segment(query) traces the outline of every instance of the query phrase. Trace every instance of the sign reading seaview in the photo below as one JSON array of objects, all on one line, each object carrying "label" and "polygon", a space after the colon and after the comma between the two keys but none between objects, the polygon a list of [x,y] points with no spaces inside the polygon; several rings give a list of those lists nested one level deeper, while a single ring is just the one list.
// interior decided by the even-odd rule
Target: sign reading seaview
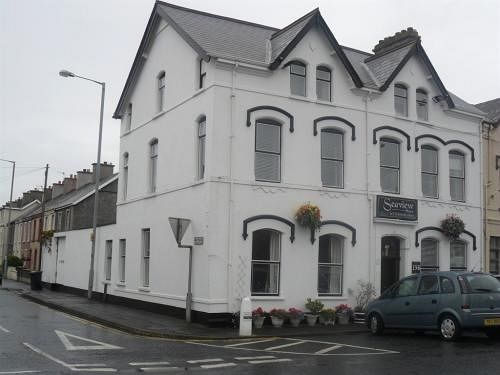
[{"label": "sign reading seaview", "polygon": [[384,196],[378,195],[377,200],[376,217],[381,218],[393,219],[409,221],[414,221],[418,220],[418,201],[413,199],[400,198],[394,197]]}]

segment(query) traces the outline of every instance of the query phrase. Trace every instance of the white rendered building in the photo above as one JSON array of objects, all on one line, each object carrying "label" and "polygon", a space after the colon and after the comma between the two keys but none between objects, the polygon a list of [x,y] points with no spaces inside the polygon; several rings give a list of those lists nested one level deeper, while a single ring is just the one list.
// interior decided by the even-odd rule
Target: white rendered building
[{"label": "white rendered building", "polygon": [[[281,30],[156,2],[114,116],[121,119],[120,166],[116,232],[109,232],[112,250],[110,295],[170,306],[181,310],[185,305],[188,270],[188,252],[178,247],[167,218],[176,217],[191,219],[191,227],[182,242],[188,244],[198,237],[193,252],[193,307],[200,321],[238,310],[241,297],[251,295],[254,306],[303,308],[306,297],[321,299],[329,307],[345,302],[353,304],[358,280],[371,281],[379,291],[418,268],[483,270],[480,122],[484,114],[446,90],[428,58],[416,31],[410,28],[380,42],[370,54],[339,45],[317,9]],[[320,207],[323,225],[316,233],[298,225],[293,216],[300,205],[309,202]],[[457,214],[467,226],[458,240],[450,242],[440,230],[440,221],[450,214]]]}]

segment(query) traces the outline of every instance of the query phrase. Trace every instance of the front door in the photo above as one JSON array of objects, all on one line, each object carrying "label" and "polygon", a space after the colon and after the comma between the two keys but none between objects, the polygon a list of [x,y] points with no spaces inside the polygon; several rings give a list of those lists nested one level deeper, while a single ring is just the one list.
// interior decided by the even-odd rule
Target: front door
[{"label": "front door", "polygon": [[382,293],[389,287],[400,279],[400,239],[396,237],[391,236],[387,236],[382,238],[381,245],[381,287],[380,291]]},{"label": "front door", "polygon": [[55,283],[64,285],[65,281],[64,271],[65,265],[64,266],[65,252],[65,237],[56,237],[56,264],[55,279]]}]

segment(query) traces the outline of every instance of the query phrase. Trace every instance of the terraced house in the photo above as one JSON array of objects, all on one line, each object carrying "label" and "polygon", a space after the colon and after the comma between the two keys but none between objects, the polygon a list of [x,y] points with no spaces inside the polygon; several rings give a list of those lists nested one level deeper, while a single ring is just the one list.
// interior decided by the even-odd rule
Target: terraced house
[{"label": "terraced house", "polygon": [[[121,298],[164,305],[181,312],[185,305],[188,270],[188,252],[178,247],[167,218],[178,217],[191,219],[191,228],[182,241],[189,244],[198,236],[193,253],[193,296],[196,319],[209,320],[238,310],[241,297],[250,295],[254,304],[266,307],[303,307],[306,297],[319,298],[328,306],[353,301],[358,280],[371,281],[380,291],[398,279],[419,269],[457,269],[482,270],[482,160],[481,123],[484,113],[448,91],[426,53],[417,31],[409,28],[376,43],[371,53],[340,45],[318,9],[280,29],[156,2],[114,115],[121,120],[120,162],[116,232],[109,235],[110,250],[99,255],[109,260],[109,293]],[[307,203],[320,207],[322,227],[314,231],[301,226],[294,217],[299,207]],[[459,238],[449,241],[439,224],[448,214],[460,216],[466,228]]]}]

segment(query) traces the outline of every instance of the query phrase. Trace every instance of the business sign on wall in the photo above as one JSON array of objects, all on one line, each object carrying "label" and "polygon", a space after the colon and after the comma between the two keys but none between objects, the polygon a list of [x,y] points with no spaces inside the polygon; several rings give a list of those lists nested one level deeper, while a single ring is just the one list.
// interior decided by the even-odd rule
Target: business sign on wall
[{"label": "business sign on wall", "polygon": [[413,199],[409,199],[403,198],[386,196],[378,195],[377,198],[376,213],[376,217],[381,218],[401,220],[410,221],[414,221],[418,220],[418,201]]}]

